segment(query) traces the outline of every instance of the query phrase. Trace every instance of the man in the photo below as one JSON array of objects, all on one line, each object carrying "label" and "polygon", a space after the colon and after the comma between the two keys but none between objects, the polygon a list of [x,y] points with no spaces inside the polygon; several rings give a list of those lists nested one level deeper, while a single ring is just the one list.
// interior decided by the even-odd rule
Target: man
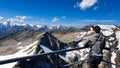
[{"label": "man", "polygon": [[88,62],[89,66],[89,68],[98,68],[98,66],[102,60],[103,56],[103,52],[102,52],[105,46],[106,41],[104,40],[106,40],[104,35],[103,37],[103,34],[99,31],[101,31],[101,28],[98,26],[94,26],[92,31],[93,35],[89,36],[87,40],[85,40],[83,45],[86,47],[90,47],[89,56]]}]

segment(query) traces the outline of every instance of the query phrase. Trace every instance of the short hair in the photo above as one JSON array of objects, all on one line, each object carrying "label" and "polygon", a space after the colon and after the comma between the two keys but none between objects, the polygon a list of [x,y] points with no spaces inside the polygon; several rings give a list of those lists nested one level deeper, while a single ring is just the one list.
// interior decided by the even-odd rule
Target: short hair
[{"label": "short hair", "polygon": [[95,30],[96,33],[100,33],[101,29],[99,26],[95,26],[94,25],[93,30]]}]

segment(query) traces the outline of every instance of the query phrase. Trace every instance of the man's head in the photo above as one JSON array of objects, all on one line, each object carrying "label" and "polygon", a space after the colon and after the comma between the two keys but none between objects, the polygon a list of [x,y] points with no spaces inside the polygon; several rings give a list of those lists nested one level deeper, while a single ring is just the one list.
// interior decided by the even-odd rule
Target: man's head
[{"label": "man's head", "polygon": [[101,29],[99,26],[94,26],[93,29],[93,33],[100,33]]}]

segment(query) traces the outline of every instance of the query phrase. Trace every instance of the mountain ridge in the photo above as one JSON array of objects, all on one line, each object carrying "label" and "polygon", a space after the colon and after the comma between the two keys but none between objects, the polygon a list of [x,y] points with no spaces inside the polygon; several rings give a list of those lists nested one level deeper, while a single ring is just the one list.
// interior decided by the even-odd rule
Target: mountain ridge
[{"label": "mountain ridge", "polygon": [[17,24],[9,22],[2,22],[4,23],[0,23],[0,34],[2,35],[7,34],[14,33],[24,30],[37,30],[41,32],[44,32],[48,30],[59,30],[67,28],[67,27],[61,25],[57,26],[53,25],[49,26],[45,25],[39,25],[25,24]]}]

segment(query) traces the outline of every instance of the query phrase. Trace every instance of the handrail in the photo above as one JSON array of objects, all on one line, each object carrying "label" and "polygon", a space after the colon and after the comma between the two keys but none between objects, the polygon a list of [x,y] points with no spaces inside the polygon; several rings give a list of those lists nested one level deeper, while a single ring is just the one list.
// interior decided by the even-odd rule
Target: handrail
[{"label": "handrail", "polygon": [[80,64],[78,63],[83,62],[88,59],[83,59],[85,60],[78,61],[71,63],[64,65],[62,66],[65,67],[70,66],[76,64]]},{"label": "handrail", "polygon": [[[87,47],[78,47],[80,48],[67,49],[59,50],[47,53],[43,53],[38,55],[38,54],[26,56],[20,57],[9,59],[4,60],[0,60],[0,65],[14,62],[19,61],[21,61],[29,59],[36,59],[43,55],[48,55],[57,54],[57,55],[64,52],[72,51],[81,49],[85,49]],[[72,65],[77,64],[79,64],[81,62],[83,62],[87,59],[75,62],[68,64],[62,66],[65,67]],[[113,65],[118,66],[120,67],[120,65],[118,64],[112,63],[108,61],[102,60],[103,61],[109,63]],[[107,50],[109,50],[108,48]]]},{"label": "handrail", "polygon": [[106,62],[116,66],[120,67],[120,65],[118,64],[117,64],[104,60],[101,61]]},{"label": "handrail", "polygon": [[21,57],[14,58],[5,60],[1,60],[0,63],[0,65],[9,63],[19,61],[30,59],[33,59],[38,58],[43,55],[46,55],[57,54],[70,51],[82,49],[85,49],[85,47],[78,47],[80,48],[67,49],[59,50],[47,53],[43,53],[39,55],[35,54],[37,55],[33,55]]}]

